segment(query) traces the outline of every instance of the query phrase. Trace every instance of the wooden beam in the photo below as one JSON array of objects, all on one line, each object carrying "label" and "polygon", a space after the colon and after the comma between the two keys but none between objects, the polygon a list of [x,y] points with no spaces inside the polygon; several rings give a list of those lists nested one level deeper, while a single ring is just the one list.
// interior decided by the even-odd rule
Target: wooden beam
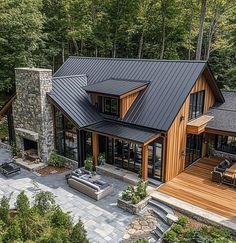
[{"label": "wooden beam", "polygon": [[161,136],[161,133],[159,133],[157,134],[145,142],[144,145],[145,146],[152,142]]},{"label": "wooden beam", "polygon": [[231,132],[219,130],[210,128],[206,128],[205,131],[205,133],[208,133],[216,135],[233,136],[236,136],[236,132]]},{"label": "wooden beam", "polygon": [[94,166],[97,166],[98,165],[98,161],[99,147],[99,143],[98,134],[94,132],[92,134],[92,148],[93,156]]},{"label": "wooden beam", "polygon": [[0,110],[0,118],[4,116],[10,108],[11,108],[12,104],[17,97],[16,98],[16,94],[12,96],[8,99],[10,100],[7,100]]},{"label": "wooden beam", "polygon": [[146,145],[142,147],[142,179],[145,181],[149,180],[148,179],[148,145]]}]

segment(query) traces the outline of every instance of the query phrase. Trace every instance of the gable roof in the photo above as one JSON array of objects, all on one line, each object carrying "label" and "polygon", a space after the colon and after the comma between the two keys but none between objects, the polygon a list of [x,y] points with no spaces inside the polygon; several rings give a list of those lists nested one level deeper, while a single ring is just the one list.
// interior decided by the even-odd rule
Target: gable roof
[{"label": "gable roof", "polygon": [[87,84],[87,79],[85,75],[79,75],[77,76],[63,77],[59,77],[53,78],[53,87],[52,91],[48,95],[48,96],[56,106],[62,110],[72,121],[80,127],[87,126],[102,120],[102,118],[99,113],[91,104],[88,99],[87,94],[82,87]]},{"label": "gable roof", "polygon": [[207,128],[228,132],[236,133],[236,92],[224,92],[226,91],[222,92],[225,99],[225,102],[222,104],[217,103],[209,110],[208,114],[214,116],[214,118],[207,124]]},{"label": "gable roof", "polygon": [[[128,80],[141,80],[151,82],[148,86],[136,100],[124,117],[123,122],[133,124],[144,127],[152,128],[163,131],[167,131],[171,125],[194,85],[201,74],[207,69],[209,74],[211,74],[206,61],[178,61],[156,60],[105,58],[70,57],[69,57],[66,61],[54,75],[56,77],[83,74],[87,75],[87,83],[90,85],[110,78]],[[211,87],[217,87],[212,91],[215,93],[216,97],[219,102],[223,102],[223,97],[216,85],[214,79],[209,78],[209,82],[212,82]]]},{"label": "gable roof", "polygon": [[83,89],[87,92],[92,93],[96,93],[109,95],[116,96],[121,96],[126,94],[132,91],[134,91],[138,89],[144,88],[147,86],[148,82],[138,81],[118,80],[116,79],[109,79],[107,80],[88,85],[83,87]]}]

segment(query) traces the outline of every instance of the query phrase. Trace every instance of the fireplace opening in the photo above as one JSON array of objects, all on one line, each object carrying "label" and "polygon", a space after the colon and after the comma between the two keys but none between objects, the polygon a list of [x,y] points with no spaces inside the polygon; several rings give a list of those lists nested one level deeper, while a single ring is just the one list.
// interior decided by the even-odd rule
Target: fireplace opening
[{"label": "fireplace opening", "polygon": [[24,144],[24,155],[25,159],[32,161],[33,161],[39,158],[38,155],[38,146],[37,142],[27,139],[24,138],[23,140]]}]

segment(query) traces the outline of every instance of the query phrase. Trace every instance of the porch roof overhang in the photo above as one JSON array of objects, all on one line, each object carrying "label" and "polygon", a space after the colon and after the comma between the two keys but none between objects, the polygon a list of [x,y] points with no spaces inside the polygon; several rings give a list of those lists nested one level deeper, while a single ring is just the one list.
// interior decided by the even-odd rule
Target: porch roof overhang
[{"label": "porch roof overhang", "polygon": [[195,134],[198,135],[204,132],[205,132],[206,127],[209,121],[210,121],[215,117],[207,115],[203,115],[187,123],[187,133],[191,134]]},{"label": "porch roof overhang", "polygon": [[138,128],[137,127],[133,127],[129,125],[121,124],[116,122],[105,120],[104,121],[91,125],[85,128],[84,129],[84,130],[97,133],[98,134],[115,138],[121,139],[127,141],[144,145],[144,146],[148,144],[156,139],[161,136],[161,132]]}]

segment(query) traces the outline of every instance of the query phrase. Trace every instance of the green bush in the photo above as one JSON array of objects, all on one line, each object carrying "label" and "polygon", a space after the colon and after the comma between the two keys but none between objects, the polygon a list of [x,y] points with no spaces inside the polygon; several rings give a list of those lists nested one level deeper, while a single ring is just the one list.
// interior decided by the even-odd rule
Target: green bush
[{"label": "green bush", "polygon": [[62,167],[66,166],[65,165],[64,159],[57,155],[55,151],[52,151],[50,157],[48,161],[48,165],[51,166]]},{"label": "green bush", "polygon": [[177,224],[178,224],[184,227],[187,225],[188,221],[188,217],[184,216],[181,216],[177,222]]},{"label": "green bush", "polygon": [[214,239],[218,239],[223,238],[229,239],[231,235],[229,231],[229,230],[226,229],[221,227],[222,228],[218,227],[211,227],[208,232],[209,232],[210,236]]},{"label": "green bush", "polygon": [[122,192],[122,199],[126,201],[130,201],[132,196],[133,192],[135,192],[134,187],[130,185],[129,185],[127,189],[126,190]]},{"label": "green bush", "polygon": [[[0,225],[0,242],[7,243],[46,243],[88,243],[86,232],[81,221],[77,224],[73,226],[72,220],[69,214],[63,212],[59,206],[52,205],[53,201],[51,196],[45,192],[40,191],[35,198],[33,207],[30,206],[28,197],[22,191],[18,196],[15,204],[17,209],[17,213],[12,219],[9,215],[9,198],[3,196],[0,207],[0,218],[1,216]],[[3,221],[3,218],[7,223],[6,225]],[[41,205],[45,202],[45,206]]]},{"label": "green bush", "polygon": [[137,189],[137,193],[140,198],[143,199],[147,196],[147,186],[143,179],[140,179],[138,182]]},{"label": "green bush", "polygon": [[131,200],[132,204],[138,204],[141,200],[140,196],[133,192],[131,198]]},{"label": "green bush", "polygon": [[130,199],[133,204],[137,204],[138,203],[147,196],[147,186],[145,182],[141,179],[138,182],[137,188],[136,189],[132,186],[129,185],[127,189],[122,192],[122,199],[126,201],[130,201]]},{"label": "green bush", "polygon": [[171,228],[172,230],[178,234],[182,233],[183,231],[183,227],[179,224],[176,223],[172,225]]},{"label": "green bush", "polygon": [[47,213],[55,204],[55,197],[52,193],[48,191],[44,191],[40,190],[40,191],[36,193],[34,197],[35,201],[34,207],[39,213],[39,214],[43,215]]},{"label": "green bush", "polygon": [[4,224],[8,224],[9,222],[9,204],[11,196],[8,197],[4,196],[3,196],[0,203],[0,218],[3,223]]},{"label": "green bush", "polygon": [[136,243],[146,243],[150,242],[146,239],[140,239],[136,241],[134,242]]},{"label": "green bush", "polygon": [[165,241],[165,242],[170,243],[174,243],[178,242],[177,240],[177,236],[176,232],[172,231],[174,230],[170,230],[166,232],[165,231],[163,238]]},{"label": "green bush", "polygon": [[85,160],[85,165],[84,166],[86,170],[91,171],[93,170],[93,161],[92,157],[90,157]]}]

